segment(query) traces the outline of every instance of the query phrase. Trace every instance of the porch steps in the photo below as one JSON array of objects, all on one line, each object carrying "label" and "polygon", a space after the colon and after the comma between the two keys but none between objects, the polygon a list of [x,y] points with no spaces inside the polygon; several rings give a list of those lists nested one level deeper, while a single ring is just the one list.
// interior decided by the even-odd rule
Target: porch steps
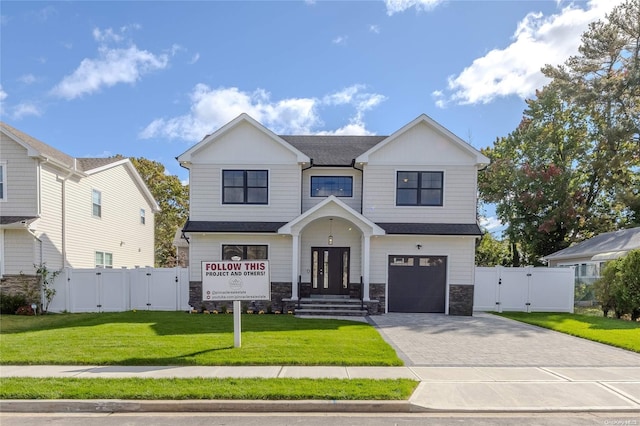
[{"label": "porch steps", "polygon": [[351,299],[338,296],[334,297],[325,296],[321,297],[314,296],[310,298],[300,298],[300,307],[295,309],[295,316],[366,316],[369,312],[365,309],[361,309],[361,301],[357,299]]}]

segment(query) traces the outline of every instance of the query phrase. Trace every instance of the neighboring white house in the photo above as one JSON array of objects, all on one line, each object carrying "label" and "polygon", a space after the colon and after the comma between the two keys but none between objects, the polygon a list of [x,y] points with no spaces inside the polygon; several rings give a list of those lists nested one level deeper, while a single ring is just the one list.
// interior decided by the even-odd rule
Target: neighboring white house
[{"label": "neighboring white house", "polygon": [[6,281],[8,277],[34,273],[34,264],[45,263],[51,271],[64,267],[83,268],[105,267],[116,268],[154,265],[154,215],[160,209],[133,165],[128,159],[106,158],[74,158],[4,123],[0,123],[0,276]]},{"label": "neighboring white house", "polygon": [[604,233],[544,257],[550,267],[575,266],[576,279],[576,283],[591,284],[600,277],[602,267],[607,261],[616,259],[625,255],[630,251],[636,249],[640,249],[640,227],[633,228]]},{"label": "neighboring white house", "polygon": [[472,315],[475,243],[481,233],[476,220],[477,172],[488,164],[488,158],[424,114],[389,136],[278,136],[247,115],[242,114],[177,157],[180,164],[190,171],[190,217],[183,230],[188,240],[192,306],[202,306],[201,262],[239,257],[246,259],[266,259],[270,261],[272,303],[288,309],[303,297],[359,298],[360,294],[370,313],[399,312],[440,312],[456,315]]}]

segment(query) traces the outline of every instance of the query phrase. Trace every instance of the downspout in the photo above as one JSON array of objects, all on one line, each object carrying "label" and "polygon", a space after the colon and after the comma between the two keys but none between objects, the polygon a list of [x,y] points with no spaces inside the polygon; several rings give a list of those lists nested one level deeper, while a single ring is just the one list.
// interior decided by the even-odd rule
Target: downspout
[{"label": "downspout", "polygon": [[364,196],[363,177],[363,169],[360,169],[355,166],[355,159],[352,159],[351,167],[356,170],[360,171],[361,180],[361,184],[360,186],[361,190],[360,203],[360,213],[363,214],[363,200]]},{"label": "downspout", "polygon": [[301,190],[300,205],[300,214],[304,213],[303,212],[303,199],[304,197],[302,196],[303,192],[304,179],[303,178],[303,172],[313,167],[313,159],[311,158],[310,160],[309,167],[303,168],[301,170],[301,182],[300,186]]}]

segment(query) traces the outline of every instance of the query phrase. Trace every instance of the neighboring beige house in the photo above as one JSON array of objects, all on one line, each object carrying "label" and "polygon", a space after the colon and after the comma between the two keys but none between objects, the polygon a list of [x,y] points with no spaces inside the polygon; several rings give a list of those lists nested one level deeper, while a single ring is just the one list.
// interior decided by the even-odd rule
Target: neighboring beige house
[{"label": "neighboring beige house", "polygon": [[154,266],[154,215],[160,209],[129,159],[102,158],[74,158],[4,123],[0,123],[0,275],[4,281],[21,273],[34,274],[34,264],[46,263],[47,269],[54,270],[64,267],[83,268],[105,267],[110,268]]},{"label": "neighboring beige house", "polygon": [[455,315],[471,315],[473,304],[475,241],[481,234],[476,218],[477,172],[488,164],[488,158],[424,114],[389,136],[278,136],[247,115],[242,114],[176,158],[190,173],[190,218],[182,230],[188,239],[192,306],[202,307],[201,262],[228,259],[238,256],[245,259],[268,259],[270,263],[272,307],[312,314],[322,301],[361,301],[371,314],[390,312],[440,312]]}]

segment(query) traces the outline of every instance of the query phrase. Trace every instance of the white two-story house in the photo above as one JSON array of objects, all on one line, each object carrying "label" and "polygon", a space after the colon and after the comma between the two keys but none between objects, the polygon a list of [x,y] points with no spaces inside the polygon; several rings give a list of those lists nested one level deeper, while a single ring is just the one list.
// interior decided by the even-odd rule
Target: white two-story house
[{"label": "white two-story house", "polygon": [[154,265],[154,216],[159,207],[133,165],[128,159],[108,158],[74,158],[36,139],[5,123],[0,123],[0,274],[4,285],[21,274],[34,275],[34,265],[44,264],[52,271],[63,267],[84,268],[116,268]]},{"label": "white two-story house", "polygon": [[476,218],[477,172],[488,164],[488,158],[424,114],[389,136],[284,136],[275,134],[247,115],[242,114],[176,158],[190,173],[190,218],[182,230],[189,243],[191,294],[190,305],[202,307],[201,262],[236,258],[251,259],[268,259],[270,264],[272,305],[279,310],[300,308],[299,302],[322,298],[361,299],[370,314],[390,312],[438,312],[456,315],[472,315],[473,301],[475,242],[481,235]]}]

